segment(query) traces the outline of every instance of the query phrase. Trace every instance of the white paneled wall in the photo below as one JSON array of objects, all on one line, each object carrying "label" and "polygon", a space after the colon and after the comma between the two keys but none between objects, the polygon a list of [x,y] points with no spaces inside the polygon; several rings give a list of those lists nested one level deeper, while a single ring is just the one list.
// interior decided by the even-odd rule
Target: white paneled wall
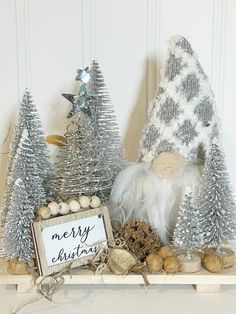
[{"label": "white paneled wall", "polygon": [[[236,2],[232,0],[72,0],[0,0],[0,36],[1,40],[0,59],[0,97],[1,125],[0,142],[4,140],[11,122],[11,130],[14,123],[14,118],[18,103],[26,86],[30,86],[47,134],[63,134],[67,122],[65,117],[70,107],[69,103],[61,96],[61,92],[72,92],[77,90],[79,83],[74,81],[77,67],[87,66],[94,57],[100,62],[114,106],[127,150],[128,157],[134,160],[137,155],[138,142],[145,120],[147,105],[153,96],[160,78],[160,69],[165,61],[168,37],[178,33],[187,37],[198,54],[201,62],[211,80],[217,99],[219,113],[222,119],[225,150],[233,184],[236,192],[236,171],[235,116],[234,92],[236,88],[235,78],[236,68]],[[0,163],[1,187],[4,180],[7,155],[2,153]],[[9,139],[2,147],[3,153],[8,151]]]}]

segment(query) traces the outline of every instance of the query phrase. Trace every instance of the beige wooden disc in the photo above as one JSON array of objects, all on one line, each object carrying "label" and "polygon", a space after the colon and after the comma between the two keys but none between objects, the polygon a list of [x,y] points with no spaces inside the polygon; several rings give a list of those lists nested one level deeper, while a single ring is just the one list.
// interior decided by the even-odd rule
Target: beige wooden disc
[{"label": "beige wooden disc", "polygon": [[181,267],[181,272],[187,273],[191,273],[198,272],[201,268],[201,258],[199,256],[195,255],[191,255],[191,260],[187,259],[186,255],[184,254],[180,255],[178,257],[179,261],[180,259]]},{"label": "beige wooden disc", "polygon": [[176,152],[161,152],[154,160],[153,158],[152,167],[155,173],[159,176],[165,179],[175,179],[179,175],[186,165],[187,162],[185,158],[180,154]]}]

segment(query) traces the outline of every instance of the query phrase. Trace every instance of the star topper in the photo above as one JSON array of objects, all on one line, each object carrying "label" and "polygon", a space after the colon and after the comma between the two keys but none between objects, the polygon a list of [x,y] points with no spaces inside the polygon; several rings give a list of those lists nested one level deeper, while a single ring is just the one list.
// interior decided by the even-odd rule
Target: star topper
[{"label": "star topper", "polygon": [[77,94],[62,94],[62,96],[72,103],[72,108],[67,117],[67,118],[71,118],[74,114],[80,111],[85,113],[90,116],[91,116],[91,111],[88,105],[88,100],[86,96],[84,95],[80,96]]},{"label": "star topper", "polygon": [[81,111],[91,116],[91,110],[89,106],[90,104],[90,100],[96,95],[92,95],[88,94],[87,89],[87,84],[90,80],[91,76],[90,75],[89,67],[87,67],[83,69],[78,69],[77,72],[78,73],[75,79],[76,80],[81,82],[80,91],[75,94],[69,94],[63,93],[62,96],[72,103],[72,108],[67,117],[68,118],[72,117],[77,112]]},{"label": "star topper", "polygon": [[91,116],[91,110],[89,106],[89,103],[92,97],[90,97],[87,95],[85,86],[82,86],[85,84],[82,84],[82,85],[78,93],[74,94],[69,94],[63,93],[62,96],[66,98],[68,101],[72,103],[72,108],[67,117],[67,118],[71,118],[74,114],[80,111],[81,111],[90,116]]},{"label": "star topper", "polygon": [[89,67],[87,67],[83,69],[78,69],[77,72],[78,73],[75,79],[75,80],[80,81],[85,84],[89,82],[90,78],[90,76]]}]

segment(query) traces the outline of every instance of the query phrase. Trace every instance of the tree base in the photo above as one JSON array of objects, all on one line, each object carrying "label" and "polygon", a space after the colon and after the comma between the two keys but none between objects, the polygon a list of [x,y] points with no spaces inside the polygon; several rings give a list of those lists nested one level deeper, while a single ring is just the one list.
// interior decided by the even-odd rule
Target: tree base
[{"label": "tree base", "polygon": [[29,264],[25,262],[21,262],[17,260],[19,259],[13,259],[8,261],[7,262],[7,272],[11,274],[18,275],[27,275],[29,273],[28,270]]},{"label": "tree base", "polygon": [[235,262],[235,252],[232,250],[228,248],[221,248],[221,251],[223,259],[223,264],[224,268],[228,268],[233,266]]},{"label": "tree base", "polygon": [[[222,246],[217,252],[216,248],[209,248],[205,250],[204,255],[205,255],[204,257],[211,255],[213,256],[216,255],[222,257],[223,263],[223,267],[226,268],[232,267],[235,263],[235,253],[230,247],[226,247]],[[204,261],[204,258],[203,259]]]},{"label": "tree base", "polygon": [[186,255],[182,254],[178,256],[179,261],[180,259],[181,267],[181,272],[188,273],[192,273],[200,271],[201,267],[201,258],[199,256],[195,255],[191,255],[191,259],[188,259]]}]

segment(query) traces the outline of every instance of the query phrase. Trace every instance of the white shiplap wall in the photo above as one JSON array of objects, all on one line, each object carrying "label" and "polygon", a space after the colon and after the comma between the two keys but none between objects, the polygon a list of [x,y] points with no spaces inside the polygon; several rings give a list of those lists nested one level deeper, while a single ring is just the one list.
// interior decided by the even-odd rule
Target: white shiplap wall
[{"label": "white shiplap wall", "polygon": [[[147,105],[153,96],[159,81],[160,69],[165,61],[168,38],[177,33],[184,35],[189,39],[212,83],[218,103],[218,110],[222,120],[225,150],[233,184],[236,192],[236,146],[234,138],[235,130],[234,114],[235,110],[234,99],[236,64],[235,58],[236,48],[236,2],[232,0],[70,0],[0,0],[0,36],[1,40],[0,59],[0,109],[1,125],[0,142],[4,140],[11,120],[14,125],[14,118],[18,103],[26,86],[30,86],[47,134],[63,134],[66,123],[66,117],[70,104],[59,95],[63,92],[73,92],[78,88],[78,84],[74,79],[77,67],[87,66],[94,57],[100,62],[115,108],[129,158],[135,160],[137,153],[138,142],[144,124]],[[1,154],[0,166],[1,186],[4,179],[7,154]],[[2,148],[2,152],[8,152],[9,140]]]}]

